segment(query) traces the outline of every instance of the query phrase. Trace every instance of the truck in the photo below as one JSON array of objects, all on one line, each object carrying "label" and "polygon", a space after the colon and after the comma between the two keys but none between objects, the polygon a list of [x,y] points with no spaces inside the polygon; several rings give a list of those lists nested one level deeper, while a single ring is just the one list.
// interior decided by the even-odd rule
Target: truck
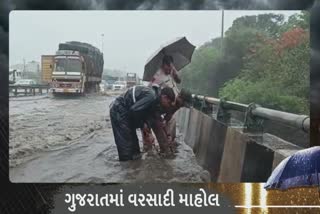
[{"label": "truck", "polygon": [[127,83],[126,84],[127,88],[129,88],[139,84],[139,80],[137,74],[135,73],[127,73],[126,80]]},{"label": "truck", "polygon": [[104,61],[103,56],[99,49],[89,44],[76,41],[69,41],[71,42],[60,43],[55,55],[46,55],[42,56],[42,81],[50,84],[50,91],[54,94],[77,94],[82,95],[86,93],[95,92],[99,90],[99,85],[101,81]]},{"label": "truck", "polygon": [[41,58],[41,80],[42,84],[46,84],[49,85],[52,81],[52,76],[54,61],[54,55],[42,55]]}]

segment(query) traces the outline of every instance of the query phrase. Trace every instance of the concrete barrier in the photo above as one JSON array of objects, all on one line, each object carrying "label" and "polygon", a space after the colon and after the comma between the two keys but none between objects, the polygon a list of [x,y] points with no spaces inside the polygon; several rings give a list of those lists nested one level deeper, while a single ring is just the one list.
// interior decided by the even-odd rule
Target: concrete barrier
[{"label": "concrete barrier", "polygon": [[243,164],[241,175],[240,182],[264,182],[268,179],[272,172],[272,166],[274,155],[274,151],[270,150],[264,146],[257,143],[254,140],[250,139],[245,143],[247,143],[246,148]]},{"label": "concrete barrier", "polygon": [[[227,133],[219,175],[218,182],[265,182],[271,174],[273,169],[284,159],[295,152],[302,149],[272,135],[264,134],[258,137],[254,136],[250,136],[250,134],[244,133],[240,130],[234,129],[229,127]],[[283,149],[276,149],[277,146]],[[284,148],[287,152],[283,152]]]},{"label": "concrete barrier", "polygon": [[180,133],[185,137],[186,130],[188,126],[189,121],[189,117],[190,109],[186,108],[181,108],[177,113],[177,117],[176,115],[177,120]]},{"label": "concrete barrier", "polygon": [[189,124],[190,115],[190,111],[191,112],[189,108],[184,108],[184,112],[185,116],[182,126],[183,127],[182,131],[183,137],[184,139],[187,133],[187,129]]},{"label": "concrete barrier", "polygon": [[273,170],[282,160],[298,151],[302,148],[292,144],[277,137],[269,134],[255,135],[248,133],[243,133],[241,128],[228,127],[224,124],[205,114],[193,108],[191,109],[181,109],[177,115],[178,120],[184,133],[186,144],[193,148],[198,163],[205,169],[209,171],[213,182],[265,182],[268,178]]},{"label": "concrete barrier", "polygon": [[220,171],[219,175],[218,182],[265,182],[271,174],[273,167],[274,151],[268,148],[264,145],[258,142],[262,138],[259,138],[256,140],[251,136],[239,130],[231,128],[228,128],[227,134]]},{"label": "concrete barrier", "polygon": [[[241,178],[241,176],[246,148],[246,143],[243,142],[248,141],[246,137],[240,134],[240,133],[233,129],[228,129],[227,132],[224,146],[223,157],[221,163],[220,170],[218,178],[218,182],[239,182]],[[240,139],[240,142],[234,143],[235,142]]]},{"label": "concrete barrier", "polygon": [[[179,133],[183,135],[183,133],[185,129],[184,125],[185,123],[185,121],[187,114],[185,110],[185,108],[183,108],[179,109],[175,114],[174,117],[176,118],[177,124],[177,128],[179,129]],[[184,139],[184,136],[183,137]]]},{"label": "concrete barrier", "polygon": [[181,132],[182,128],[181,123],[183,112],[182,113],[181,109],[177,111],[174,115],[175,118],[177,123],[176,125],[177,129]]},{"label": "concrete barrier", "polygon": [[199,143],[199,139],[201,127],[201,119],[203,115],[203,113],[202,113],[197,110],[193,108],[190,110],[187,128],[186,127],[186,132],[184,140],[186,144],[190,146],[192,148],[196,148],[196,144]]},{"label": "concrete barrier", "polygon": [[199,142],[195,144],[194,150],[198,163],[203,167],[210,172],[212,182],[216,182],[218,178],[224,146],[227,128],[227,126],[215,120],[211,117],[207,115],[203,115],[202,118],[200,134],[199,138]]},{"label": "concrete barrier", "polygon": [[292,155],[298,151],[302,149],[302,148],[298,146],[284,140],[276,136],[268,134],[264,134],[263,136],[263,140],[262,144],[266,147],[274,152],[273,164],[272,165],[272,170],[283,160],[288,157]]}]

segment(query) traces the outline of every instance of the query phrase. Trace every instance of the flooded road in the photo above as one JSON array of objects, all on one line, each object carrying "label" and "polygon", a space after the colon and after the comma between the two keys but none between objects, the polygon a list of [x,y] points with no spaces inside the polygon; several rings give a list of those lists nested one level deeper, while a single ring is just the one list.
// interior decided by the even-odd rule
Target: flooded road
[{"label": "flooded road", "polygon": [[89,182],[95,183],[118,182],[124,183],[137,182],[204,182],[209,181],[210,175],[198,165],[191,148],[181,141],[175,159],[166,159],[160,158],[156,151],[143,154],[142,160],[125,162],[119,162],[112,132],[108,106],[114,97],[93,95],[85,97],[70,97],[66,98],[34,97],[10,98],[10,141],[9,145],[10,161],[10,181],[15,182]]}]

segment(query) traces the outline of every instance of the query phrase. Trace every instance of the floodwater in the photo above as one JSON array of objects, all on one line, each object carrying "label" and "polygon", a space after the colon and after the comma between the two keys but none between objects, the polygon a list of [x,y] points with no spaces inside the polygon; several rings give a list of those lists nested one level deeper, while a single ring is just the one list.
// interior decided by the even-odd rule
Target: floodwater
[{"label": "floodwater", "polygon": [[64,97],[56,98],[45,96],[10,98],[10,137],[9,147],[10,181],[15,182],[40,182],[51,183],[60,182],[81,183],[85,182],[98,183],[163,182],[206,182],[210,181],[210,174],[198,165],[191,148],[181,141],[178,148],[178,152],[173,159],[161,159],[156,151],[144,153],[141,160],[124,162],[119,162],[111,125],[108,106],[114,97],[94,95],[83,97]]}]

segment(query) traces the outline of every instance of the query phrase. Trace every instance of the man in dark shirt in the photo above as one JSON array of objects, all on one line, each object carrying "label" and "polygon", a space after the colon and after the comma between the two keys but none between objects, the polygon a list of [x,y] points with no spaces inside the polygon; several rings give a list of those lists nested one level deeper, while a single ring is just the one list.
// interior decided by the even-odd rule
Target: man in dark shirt
[{"label": "man in dark shirt", "polygon": [[120,161],[124,161],[138,159],[140,156],[140,152],[139,141],[137,136],[136,129],[141,128],[141,129],[145,128],[145,124],[149,128],[155,119],[162,114],[170,110],[175,100],[175,95],[172,89],[167,87],[162,89],[142,86],[135,86],[132,88],[128,89],[125,93],[118,97],[116,99],[111,105],[110,110],[110,117],[114,136]]}]

